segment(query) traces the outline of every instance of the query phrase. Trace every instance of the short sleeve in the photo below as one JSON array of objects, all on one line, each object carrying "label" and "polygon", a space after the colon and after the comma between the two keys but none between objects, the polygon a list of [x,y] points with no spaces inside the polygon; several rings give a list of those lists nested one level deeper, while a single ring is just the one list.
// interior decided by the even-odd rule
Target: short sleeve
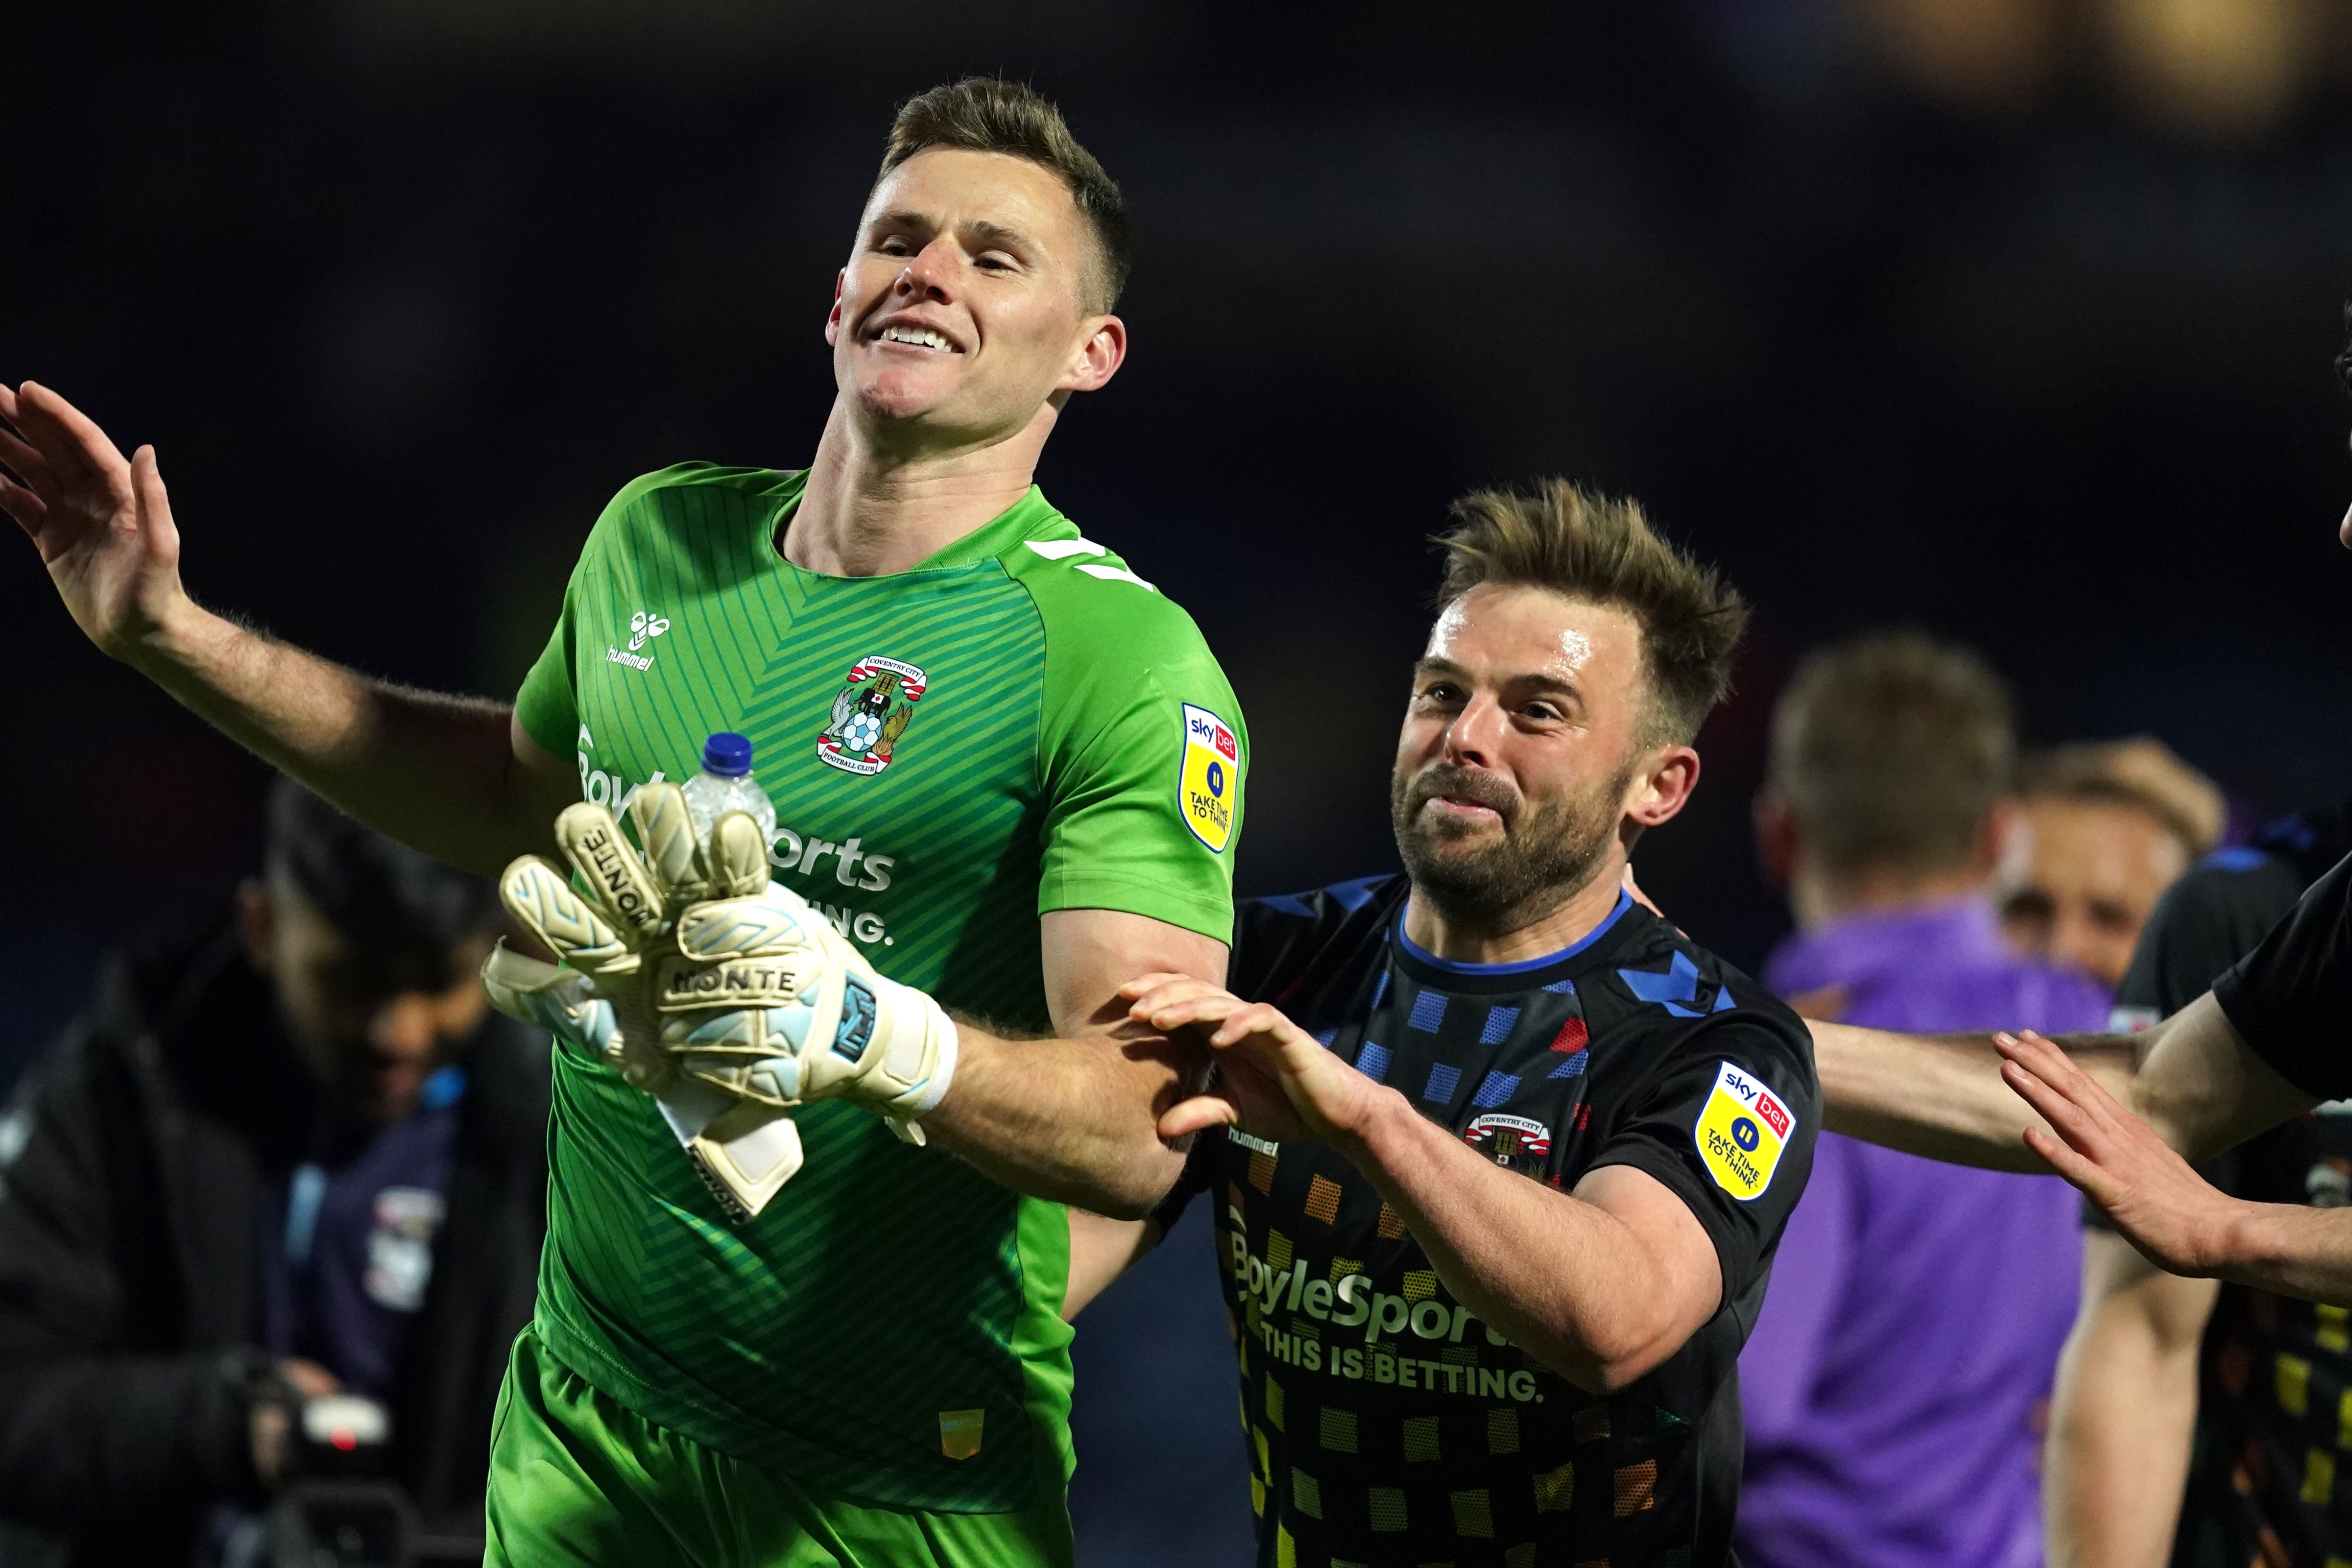
[{"label": "short sleeve", "polygon": [[1138,595],[1126,637],[1110,636],[1103,626],[1048,618],[1044,822],[1038,912],[1097,907],[1146,915],[1229,943],[1233,934],[1232,865],[1242,821],[1247,739],[1231,689],[1188,616],[1123,584],[1094,584],[1097,592]]},{"label": "short sleeve", "polygon": [[579,721],[574,679],[574,593],[568,587],[562,613],[545,647],[526,674],[515,699],[516,716],[526,732],[545,750],[561,758],[574,752]]},{"label": "short sleeve", "polygon": [[1684,1199],[1714,1242],[1722,1269],[1725,1304],[1736,1303],[1761,1280],[1788,1217],[1807,1185],[1821,1113],[1809,1035],[1790,1016],[1745,1008],[1709,1017],[1680,1039],[1596,1155],[1591,1168],[1624,1163],[1654,1176]]},{"label": "short sleeve", "polygon": [[2290,912],[2252,952],[2217,979],[2212,989],[2225,1015],[2255,1054],[2298,1088],[2324,1100],[2352,1095],[2352,857],[2347,857],[2311,887]]},{"label": "short sleeve", "polygon": [[2137,942],[2129,966],[2117,989],[2115,1002],[2126,1026],[2142,1026],[2176,1013],[2212,987],[2218,976],[2251,951],[2294,904],[2301,888],[2290,866],[2256,852],[2240,850],[2231,855],[2256,857],[2252,865],[2207,863],[2179,879],[2159,900]]}]

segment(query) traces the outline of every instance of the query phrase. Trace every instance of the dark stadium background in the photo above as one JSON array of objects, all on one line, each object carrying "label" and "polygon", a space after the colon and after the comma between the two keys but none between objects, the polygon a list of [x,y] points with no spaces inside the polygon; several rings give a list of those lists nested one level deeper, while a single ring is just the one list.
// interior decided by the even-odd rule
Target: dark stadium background
[{"label": "dark stadium background", "polygon": [[[1256,745],[1241,886],[1276,891],[1385,868],[1385,758],[1433,574],[1424,538],[1465,486],[1555,472],[1630,493],[1747,589],[1759,611],[1736,701],[1708,727],[1697,803],[1638,858],[1650,890],[1702,941],[1752,966],[1785,923],[1749,852],[1746,815],[1773,692],[1807,646],[1866,626],[1908,620],[1975,642],[2013,679],[2038,740],[2158,732],[2258,812],[2332,795],[2351,780],[2352,561],[2333,540],[2352,481],[2331,361],[2352,276],[2352,30],[2319,0],[1699,0],[1427,6],[1403,21],[1353,5],[907,1],[892,7],[613,0],[225,0],[197,7],[20,6],[0,67],[0,376],[53,384],[130,444],[158,443],[198,595],[364,669],[429,685],[507,694],[545,636],[573,551],[604,497],[634,474],[687,458],[795,466],[809,453],[832,388],[818,329],[894,101],[953,73],[1002,69],[1053,93],[1131,194],[1141,228],[1129,363],[1112,389],[1073,406],[1041,475],[1051,497],[1194,613],[1234,678]],[[0,1077],[68,1016],[101,942],[136,924],[211,910],[254,855],[261,771],[79,638],[27,550],[0,551],[10,843],[0,856]],[[1202,1220],[1082,1325],[1077,1511],[1090,1563],[1236,1561],[1247,1506]]]}]

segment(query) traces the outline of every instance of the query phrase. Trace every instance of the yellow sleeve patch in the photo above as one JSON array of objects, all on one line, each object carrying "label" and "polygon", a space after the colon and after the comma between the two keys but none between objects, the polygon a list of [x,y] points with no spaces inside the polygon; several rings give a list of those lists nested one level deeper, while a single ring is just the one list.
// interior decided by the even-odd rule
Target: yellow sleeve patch
[{"label": "yellow sleeve patch", "polygon": [[1179,784],[1179,809],[1192,833],[1212,851],[1222,854],[1231,839],[1239,792],[1242,767],[1237,735],[1211,710],[1187,703],[1182,705],[1183,743]]},{"label": "yellow sleeve patch", "polygon": [[1755,1078],[1726,1061],[1720,1063],[1717,1078],[1694,1127],[1694,1140],[1702,1163],[1717,1184],[1739,1201],[1751,1201],[1766,1192],[1794,1125],[1793,1113]]}]

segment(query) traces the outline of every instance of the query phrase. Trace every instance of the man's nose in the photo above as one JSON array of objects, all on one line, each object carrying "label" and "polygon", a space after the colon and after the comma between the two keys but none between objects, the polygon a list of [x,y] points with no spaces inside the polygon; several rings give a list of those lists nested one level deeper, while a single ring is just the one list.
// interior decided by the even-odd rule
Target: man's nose
[{"label": "man's nose", "polygon": [[935,237],[909,260],[897,280],[896,290],[902,298],[944,301],[950,297],[950,285],[956,270],[953,243],[948,237]]},{"label": "man's nose", "polygon": [[1455,715],[1445,734],[1446,752],[1449,761],[1486,765],[1493,763],[1507,722],[1498,703],[1490,697],[1482,695],[1475,697]]}]

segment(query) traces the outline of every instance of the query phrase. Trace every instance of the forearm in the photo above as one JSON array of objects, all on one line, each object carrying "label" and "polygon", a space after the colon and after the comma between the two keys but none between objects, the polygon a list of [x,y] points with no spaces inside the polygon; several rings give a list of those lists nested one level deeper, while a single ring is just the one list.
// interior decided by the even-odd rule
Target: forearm
[{"label": "forearm", "polygon": [[1199,1049],[1157,1037],[1125,1039],[1109,1037],[1009,1040],[959,1020],[960,1048],[953,1080],[941,1102],[921,1120],[926,1134],[1005,1186],[1121,1220],[1140,1219],[1170,1190],[1183,1167],[1184,1154],[1158,1138],[1157,1117],[1205,1075]]},{"label": "forearm", "polygon": [[1649,1251],[1625,1223],[1598,1206],[1548,1188],[1478,1156],[1444,1128],[1418,1114],[1402,1097],[1390,1090],[1344,1152],[1394,1209],[1453,1295],[1486,1323],[1587,1392],[1603,1393],[1621,1388],[1670,1353],[1682,1338],[1657,1308],[1668,1294]]},{"label": "forearm", "polygon": [[[1812,1021],[1811,1027],[1824,1104],[1824,1125],[1832,1131],[1922,1156],[1964,1165],[2040,1173],[2048,1167],[2021,1142],[2023,1130],[2046,1126],[2000,1077],[2001,1060],[1988,1034],[1919,1036]],[[2088,1035],[2060,1037],[2057,1042],[2088,1073],[2118,1097],[2127,1093],[2136,1061],[2133,1038],[2126,1036]]]},{"label": "forearm", "polygon": [[509,707],[484,700],[425,692],[369,678],[186,603],[186,608],[124,657],[178,700],[233,739],[362,821],[444,861],[492,876],[518,853],[551,845],[548,826],[561,804],[519,777]]},{"label": "forearm", "polygon": [[2211,1226],[2210,1251],[2190,1272],[2278,1294],[2338,1305],[2352,1305],[2352,1209],[2321,1209],[2296,1205],[2256,1204],[2231,1199],[2219,1210]]},{"label": "forearm", "polygon": [[[2200,1329],[2211,1302],[2211,1285],[2160,1274],[2134,1257],[2147,1279],[2102,1300],[2088,1300],[2094,1270],[2086,1266],[2085,1305],[2059,1363],[2043,1484],[2047,1558],[2052,1568],[2162,1568],[2169,1554],[2189,1461],[2198,1394],[2196,1374]],[[2166,1332],[2165,1318],[2179,1319],[2176,1331]]]},{"label": "forearm", "polygon": [[1067,1210],[1070,1242],[1070,1259],[1061,1314],[1066,1321],[1073,1321],[1097,1296],[1153,1249],[1161,1238],[1160,1225],[1152,1219],[1117,1220],[1073,1206]]}]

